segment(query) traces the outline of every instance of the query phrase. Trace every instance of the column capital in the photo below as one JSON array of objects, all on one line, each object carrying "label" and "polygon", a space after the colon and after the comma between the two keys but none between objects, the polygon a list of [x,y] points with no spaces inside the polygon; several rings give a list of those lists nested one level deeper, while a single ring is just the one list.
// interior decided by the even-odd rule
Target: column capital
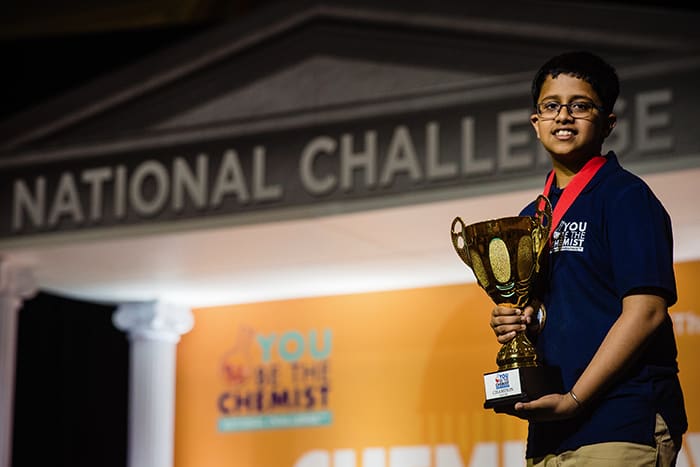
[{"label": "column capital", "polygon": [[19,309],[23,300],[31,297],[37,292],[37,287],[32,270],[29,266],[16,263],[6,258],[0,257],[0,298],[8,300],[12,303],[14,309]]},{"label": "column capital", "polygon": [[194,318],[190,308],[186,306],[167,303],[159,301],[151,301],[147,302],[133,302],[119,305],[112,318],[113,324],[119,329],[128,333],[130,339],[139,339],[178,342],[181,335],[190,331],[194,324]]}]

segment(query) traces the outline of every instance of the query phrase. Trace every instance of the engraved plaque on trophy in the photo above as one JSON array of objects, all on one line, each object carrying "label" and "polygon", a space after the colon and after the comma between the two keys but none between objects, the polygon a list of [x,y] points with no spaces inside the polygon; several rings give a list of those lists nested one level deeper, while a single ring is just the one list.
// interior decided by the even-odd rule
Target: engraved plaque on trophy
[{"label": "engraved plaque on trophy", "polygon": [[[552,220],[551,203],[541,194],[536,201],[536,212],[534,216],[515,216],[483,221],[466,225],[459,216],[453,220],[451,228],[452,243],[457,253],[464,263],[472,269],[479,284],[497,305],[522,309],[531,302],[540,278],[541,258],[547,244]],[[512,340],[502,346],[497,355],[498,371],[484,374],[485,408],[493,408],[497,411],[510,408],[517,402],[533,400],[546,394],[562,392],[561,374],[558,368],[542,365],[535,349],[524,331],[519,331]]]}]

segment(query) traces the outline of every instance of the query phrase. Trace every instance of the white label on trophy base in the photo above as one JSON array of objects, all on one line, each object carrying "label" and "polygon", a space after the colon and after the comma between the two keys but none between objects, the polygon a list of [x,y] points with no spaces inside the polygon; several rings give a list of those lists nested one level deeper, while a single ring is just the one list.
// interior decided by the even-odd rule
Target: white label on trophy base
[{"label": "white label on trophy base", "polygon": [[486,400],[492,400],[521,394],[521,383],[519,373],[517,369],[510,369],[512,370],[501,371],[485,374],[484,379]]}]

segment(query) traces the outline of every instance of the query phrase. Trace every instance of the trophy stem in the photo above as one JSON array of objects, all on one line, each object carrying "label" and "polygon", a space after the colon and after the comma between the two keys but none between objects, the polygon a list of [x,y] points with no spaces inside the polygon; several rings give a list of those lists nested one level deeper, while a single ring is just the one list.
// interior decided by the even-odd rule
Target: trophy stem
[{"label": "trophy stem", "polygon": [[510,341],[502,346],[497,355],[496,360],[499,370],[507,370],[511,369],[538,366],[536,350],[528,338],[524,330],[516,333],[515,337]]}]

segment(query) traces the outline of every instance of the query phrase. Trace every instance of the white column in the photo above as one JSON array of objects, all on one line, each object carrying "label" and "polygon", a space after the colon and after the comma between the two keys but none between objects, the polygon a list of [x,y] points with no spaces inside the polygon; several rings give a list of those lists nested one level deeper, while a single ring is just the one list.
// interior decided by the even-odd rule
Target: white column
[{"label": "white column", "polygon": [[181,335],[192,329],[194,321],[190,308],[159,302],[121,304],[113,316],[113,322],[117,328],[128,333],[130,345],[129,422],[128,451],[128,467],[172,467],[173,461],[175,394],[176,347]]},{"label": "white column", "polygon": [[30,268],[13,264],[8,260],[0,258],[0,467],[10,467],[12,442],[16,357],[16,352],[18,312],[24,300],[32,296],[36,291],[36,285]]}]

